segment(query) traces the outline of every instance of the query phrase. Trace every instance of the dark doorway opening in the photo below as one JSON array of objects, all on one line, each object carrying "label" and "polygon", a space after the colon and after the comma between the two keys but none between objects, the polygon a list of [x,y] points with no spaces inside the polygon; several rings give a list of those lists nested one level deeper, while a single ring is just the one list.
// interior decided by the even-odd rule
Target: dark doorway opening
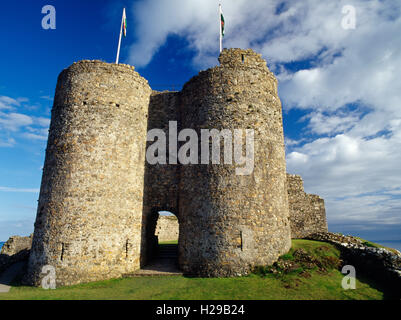
[{"label": "dark doorway opening", "polygon": [[155,230],[155,236],[158,240],[158,244],[155,258],[161,260],[173,260],[175,264],[179,265],[178,264],[178,250],[179,228],[179,224],[178,219],[172,212],[168,211],[159,211],[158,214],[159,214]]},{"label": "dark doorway opening", "polygon": [[149,216],[147,232],[148,232],[147,241],[147,246],[146,250],[148,254],[147,263],[139,270],[138,274],[151,275],[182,275],[181,271],[179,270],[178,257],[179,225],[179,219],[171,212],[158,209],[153,211],[153,214]]}]

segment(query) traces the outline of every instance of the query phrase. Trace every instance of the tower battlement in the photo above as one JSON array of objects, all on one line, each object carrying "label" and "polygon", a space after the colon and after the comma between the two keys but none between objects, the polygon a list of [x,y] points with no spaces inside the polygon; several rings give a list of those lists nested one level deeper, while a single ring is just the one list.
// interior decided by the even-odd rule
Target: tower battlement
[{"label": "tower battlement", "polygon": [[250,49],[243,50],[245,49],[231,48],[233,49],[227,49],[223,50],[219,57],[219,61],[221,66],[236,68],[240,67],[247,68],[253,68],[268,69],[266,61],[262,58],[261,54],[256,53]]}]

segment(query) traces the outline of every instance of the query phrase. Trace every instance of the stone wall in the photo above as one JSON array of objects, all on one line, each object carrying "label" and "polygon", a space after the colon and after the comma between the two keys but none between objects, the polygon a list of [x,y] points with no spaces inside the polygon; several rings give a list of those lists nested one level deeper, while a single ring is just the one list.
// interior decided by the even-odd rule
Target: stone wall
[{"label": "stone wall", "polygon": [[179,227],[178,220],[176,216],[164,216],[160,215],[159,219],[157,220],[157,224],[155,234],[158,238],[159,243],[160,242],[167,241],[173,241],[178,240],[179,236]]},{"label": "stone wall", "polygon": [[66,285],[118,277],[125,273],[132,272],[140,267],[140,250],[143,207],[145,158],[148,108],[151,90],[147,82],[131,66],[111,64],[98,61],[82,61],[74,64],[60,74],[57,85],[52,114],[31,253],[25,282],[36,285],[40,283],[42,265],[50,265],[56,268],[57,285]]},{"label": "stone wall", "polygon": [[324,201],[323,199],[316,195],[308,194],[304,192],[303,181],[300,176],[296,175],[287,174],[287,184],[289,208],[290,212],[291,234],[291,238],[303,238],[313,233],[320,232],[327,232],[327,225]]},{"label": "stone wall", "polygon": [[[277,81],[260,55],[251,50],[229,49],[222,52],[219,59],[221,65],[202,72],[187,83],[181,92],[152,92],[146,80],[140,77],[131,66],[110,64],[97,61],[81,61],[64,70],[59,76],[53,108],[33,241],[26,282],[39,285],[42,266],[49,264],[56,268],[58,286],[117,277],[132,272],[149,261],[156,244],[155,230],[159,211],[166,210],[176,214],[179,221],[179,265],[186,274],[205,276],[234,276],[248,273],[256,265],[270,265],[291,247],[291,237],[281,103],[277,91]],[[154,142],[146,142],[147,132],[152,129],[162,129],[167,133],[170,121],[176,121],[177,131],[186,128],[194,129],[200,138],[202,129],[231,130],[254,130],[253,171],[248,175],[239,175],[237,169],[244,166],[229,163],[180,165],[171,158],[167,149],[167,164],[150,164],[145,162],[145,150]],[[318,199],[304,195],[302,203],[312,208]],[[203,148],[199,140],[199,151]],[[246,152],[244,143],[242,155]],[[221,161],[224,154],[221,147]]]},{"label": "stone wall", "polygon": [[185,85],[181,93],[181,118],[182,128],[193,128],[201,138],[201,129],[227,129],[232,132],[236,129],[250,129],[254,130],[254,171],[249,175],[236,175],[236,165],[222,164],[182,165],[180,172],[179,218],[180,222],[179,263],[184,273],[205,276],[234,276],[248,273],[253,265],[267,265],[273,263],[279,256],[288,251],[291,245],[288,204],[286,185],[286,170],[281,105],[277,92],[277,81],[262,58],[251,50],[230,49],[223,51],[220,57],[220,66],[201,72]]},{"label": "stone wall", "polygon": [[23,261],[28,259],[32,243],[33,234],[27,237],[15,236],[11,237],[5,242],[0,251],[0,273],[7,269],[8,267],[17,262]]},{"label": "stone wall", "polygon": [[[158,212],[163,210],[172,212],[178,215],[178,202],[179,168],[179,164],[170,163],[169,158],[169,151],[167,147],[166,152],[167,159],[165,164],[151,164],[146,161],[145,168],[145,178],[144,201],[143,217],[142,236],[142,246],[141,265],[143,266],[151,259],[157,248],[157,238],[155,238],[155,233],[156,223],[159,216]],[[173,121],[179,123],[180,119],[179,111],[178,107],[179,103],[179,92],[161,92],[153,91],[151,96],[149,105],[148,130],[156,129],[160,129],[164,131],[166,135],[166,144],[168,147],[169,141],[169,121]],[[147,148],[154,143],[150,140],[147,144]]]}]

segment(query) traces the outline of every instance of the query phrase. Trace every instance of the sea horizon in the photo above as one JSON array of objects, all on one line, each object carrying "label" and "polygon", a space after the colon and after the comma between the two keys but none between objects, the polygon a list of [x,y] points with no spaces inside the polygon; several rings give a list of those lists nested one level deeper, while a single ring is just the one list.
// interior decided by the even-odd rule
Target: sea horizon
[{"label": "sea horizon", "polygon": [[401,240],[368,240],[370,241],[381,245],[387,247],[395,249],[401,252]]}]

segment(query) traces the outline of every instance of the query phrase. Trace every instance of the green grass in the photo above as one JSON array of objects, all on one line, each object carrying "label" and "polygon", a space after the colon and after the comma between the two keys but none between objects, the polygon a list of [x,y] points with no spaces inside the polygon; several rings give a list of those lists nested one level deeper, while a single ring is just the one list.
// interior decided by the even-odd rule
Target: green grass
[{"label": "green grass", "polygon": [[167,244],[178,244],[178,240],[172,240],[170,241],[165,241],[159,242],[160,245]]},{"label": "green grass", "polygon": [[[341,285],[343,275],[335,268],[328,268],[324,273],[320,270],[308,270],[306,278],[303,266],[298,272],[294,272],[274,274],[270,273],[254,274],[245,277],[233,278],[189,278],[180,276],[168,277],[152,277],[126,278],[103,281],[60,288],[53,290],[21,286],[13,287],[9,293],[0,295],[0,299],[35,299],[39,300],[50,299],[144,299],[192,299],[196,300],[211,299],[250,299],[254,300],[267,299],[327,299],[331,300],[346,299],[383,299],[384,294],[373,287],[370,283],[363,279],[357,279],[355,290],[344,290]],[[327,257],[338,258],[340,253],[333,245],[316,241],[302,240],[294,240],[292,250],[281,259],[289,261],[294,259],[293,253],[297,249],[301,248],[320,261],[326,261]]]}]

